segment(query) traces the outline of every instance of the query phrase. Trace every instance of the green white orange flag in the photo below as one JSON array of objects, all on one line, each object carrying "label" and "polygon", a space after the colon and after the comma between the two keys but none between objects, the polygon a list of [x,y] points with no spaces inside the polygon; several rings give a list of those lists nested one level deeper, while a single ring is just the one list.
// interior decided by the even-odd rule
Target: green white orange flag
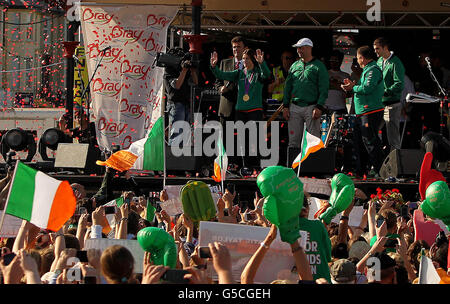
[{"label": "green white orange flag", "polygon": [[54,231],[58,231],[74,214],[76,207],[76,199],[72,189],[68,181],[60,181],[28,166],[18,161],[16,167],[6,205],[6,213],[28,221],[40,228]]},{"label": "green white orange flag", "polygon": [[218,155],[214,161],[214,176],[212,176],[213,180],[217,182],[220,182],[225,180],[226,176],[226,172],[228,165],[228,158],[220,135],[217,142],[218,151]]},{"label": "green white orange flag", "polygon": [[95,162],[99,165],[104,165],[122,172],[130,169],[162,171],[164,170],[164,117],[162,116],[157,119],[148,136],[133,143],[131,145],[128,150],[121,150],[114,153],[105,161],[99,161]]},{"label": "green white orange flag", "polygon": [[324,148],[324,144],[321,139],[307,132],[306,128],[304,128],[304,133],[302,143],[301,151],[299,155],[297,156],[293,162],[292,167],[294,169],[299,166],[299,164],[305,160],[310,154],[315,152],[323,148]]}]

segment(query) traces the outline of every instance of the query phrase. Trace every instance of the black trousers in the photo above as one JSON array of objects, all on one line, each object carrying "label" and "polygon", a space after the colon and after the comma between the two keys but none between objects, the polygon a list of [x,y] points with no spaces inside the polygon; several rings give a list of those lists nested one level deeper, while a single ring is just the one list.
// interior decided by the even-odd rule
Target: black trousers
[{"label": "black trousers", "polygon": [[[240,157],[242,161],[241,165],[250,168],[259,168],[260,166],[258,152],[258,143],[259,129],[256,138],[250,138],[250,134],[247,128],[245,131],[245,137],[246,141],[244,147],[237,146],[237,138],[235,135],[236,151],[237,156],[237,151],[241,151],[245,153],[245,157]],[[255,110],[257,111],[247,112],[236,111],[235,116],[235,121],[242,121],[244,124],[250,121],[255,121],[255,122],[263,120],[263,110]],[[257,152],[257,156],[249,156],[251,150],[252,150]],[[237,133],[242,132],[242,130],[237,130],[236,129]]]},{"label": "black trousers", "polygon": [[[356,161],[356,171],[359,173],[364,172],[373,165],[375,171],[378,173],[381,167],[385,157],[382,148],[382,144],[379,133],[384,122],[383,115],[384,117],[384,111],[380,111],[374,113],[357,117],[355,125],[355,141],[361,141],[366,151],[361,151],[359,142],[355,143]],[[368,168],[361,162],[362,153],[367,152],[368,156]]]}]

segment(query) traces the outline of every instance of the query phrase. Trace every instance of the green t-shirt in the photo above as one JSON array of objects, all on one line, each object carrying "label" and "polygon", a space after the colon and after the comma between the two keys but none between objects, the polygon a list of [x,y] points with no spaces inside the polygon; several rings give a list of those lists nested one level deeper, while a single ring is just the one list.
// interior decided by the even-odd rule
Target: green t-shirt
[{"label": "green t-shirt", "polygon": [[[395,240],[401,237],[399,235],[395,233],[394,233],[392,234],[388,234],[385,236],[389,239],[391,239]],[[372,247],[375,243],[377,241],[377,237],[376,235],[372,237],[370,241],[370,246]],[[387,253],[392,252],[396,252],[396,249],[394,248],[386,248],[385,250]]]},{"label": "green t-shirt", "polygon": [[300,218],[300,233],[303,240],[299,240],[307,256],[311,269],[314,280],[321,278],[325,278],[329,282],[331,282],[330,270],[328,264],[331,260],[331,242],[326,229],[322,222],[318,220],[309,220],[306,218]]}]

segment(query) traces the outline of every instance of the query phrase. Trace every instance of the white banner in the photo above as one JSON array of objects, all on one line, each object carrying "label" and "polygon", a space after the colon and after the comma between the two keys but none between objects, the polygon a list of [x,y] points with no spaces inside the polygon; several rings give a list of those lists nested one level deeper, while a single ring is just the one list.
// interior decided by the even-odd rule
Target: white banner
[{"label": "white banner", "polygon": [[[240,281],[241,274],[250,258],[256,251],[269,232],[270,228],[237,224],[232,224],[201,221],[199,231],[199,245],[203,247],[214,241],[220,242],[226,246],[230,252],[233,277],[236,283]],[[289,279],[295,282],[299,279],[298,274],[291,271],[295,265],[295,261],[292,255],[290,245],[281,241],[278,231],[277,236],[266,253],[262,262],[259,267],[254,280],[254,284],[267,284],[277,279]],[[213,265],[209,263],[207,268],[213,278],[218,279],[214,271]]]},{"label": "white banner", "polygon": [[303,183],[303,187],[304,191],[305,191],[312,194],[321,194],[330,196],[332,191],[331,190],[330,181],[326,179],[305,178],[300,178],[301,182]]},{"label": "white banner", "polygon": [[[0,232],[0,237],[11,238],[12,238],[16,237],[19,230],[21,226],[23,220],[14,216],[7,214],[6,213],[4,220],[3,225]],[[3,215],[3,211],[0,211],[0,219]]]},{"label": "white banner", "polygon": [[92,81],[90,87],[92,102],[92,112],[95,117],[97,139],[100,147],[110,149],[112,145],[120,145],[122,149],[127,149],[131,143],[145,137],[157,118],[161,116],[161,104],[163,93],[163,78],[164,68],[152,67],[157,52],[166,52],[167,30],[169,25],[177,13],[178,7],[158,5],[129,5],[111,6],[85,5],[81,4],[80,14],[88,67],[89,77],[91,77],[98,63],[102,60]]},{"label": "white banner", "polygon": [[135,264],[134,265],[134,273],[142,273],[143,269],[143,263],[144,251],[140,246],[137,240],[113,239],[99,238],[101,239],[87,239],[85,242],[85,246],[83,250],[94,249],[98,249],[102,252],[107,248],[114,245],[120,245],[127,248],[133,256]]}]

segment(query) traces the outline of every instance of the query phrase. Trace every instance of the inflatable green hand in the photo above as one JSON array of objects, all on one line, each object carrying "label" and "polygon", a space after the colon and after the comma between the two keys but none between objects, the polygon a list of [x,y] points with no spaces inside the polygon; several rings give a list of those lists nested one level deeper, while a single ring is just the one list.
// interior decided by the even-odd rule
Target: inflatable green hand
[{"label": "inflatable green hand", "polygon": [[265,217],[272,223],[278,227],[282,241],[287,242],[291,244],[299,238],[299,215],[303,205],[303,184],[292,169],[280,166],[266,167],[258,176],[257,184],[262,194],[265,198],[263,209]]},{"label": "inflatable green hand", "polygon": [[425,214],[433,218],[437,218],[443,221],[449,230],[450,228],[450,193],[449,186],[443,181],[437,181],[428,186],[426,193],[426,199],[421,203],[420,207]]},{"label": "inflatable green hand", "polygon": [[171,268],[175,268],[177,259],[177,248],[174,240],[172,236],[164,230],[156,227],[147,227],[138,231],[137,238],[138,242],[143,250],[151,253],[151,261],[156,265],[161,265],[168,266]]},{"label": "inflatable green hand", "polygon": [[186,185],[181,188],[180,192],[180,196],[183,208],[184,213],[188,215],[193,222],[207,221],[213,218],[216,214],[216,210],[214,202],[208,185],[203,182],[199,181],[189,181]]},{"label": "inflatable green hand", "polygon": [[333,178],[331,182],[331,186],[332,192],[329,201],[330,206],[325,212],[321,214],[319,218],[325,221],[328,225],[335,216],[340,212],[344,211],[351,203],[354,197],[355,191],[354,183],[351,178],[344,174],[338,172]]}]

